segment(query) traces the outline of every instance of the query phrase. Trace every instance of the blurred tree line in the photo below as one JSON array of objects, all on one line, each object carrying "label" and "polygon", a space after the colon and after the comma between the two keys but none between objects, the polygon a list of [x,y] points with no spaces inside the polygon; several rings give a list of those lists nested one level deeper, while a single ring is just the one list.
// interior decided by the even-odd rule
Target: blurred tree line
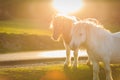
[{"label": "blurred tree line", "polygon": [[[20,19],[35,20],[41,23],[48,24],[49,24],[51,20],[53,15],[55,15],[57,11],[56,12],[52,5],[52,0],[0,0],[0,20],[7,20]],[[85,0],[85,4],[86,4],[83,9],[79,10],[77,13],[69,14],[72,15],[79,17],[80,19],[89,18],[89,17],[98,19],[100,22],[106,26],[108,27],[106,28],[111,28],[111,30],[114,28],[116,28],[112,31],[116,31],[120,30],[120,26],[119,28],[120,22],[120,9],[119,11],[120,7],[120,2],[119,0],[115,1],[117,0],[106,0],[108,1],[104,0],[100,1],[101,0]],[[111,27],[111,26],[115,26],[115,27]]]},{"label": "blurred tree line", "polygon": [[[52,0],[0,0],[0,20],[10,20],[16,18],[29,18],[28,15],[30,15],[30,11],[26,9],[28,9],[28,7],[29,7],[33,4],[31,3],[35,4],[33,3],[38,3],[47,2],[47,3],[51,1]],[[43,11],[44,9],[42,5]]]},{"label": "blurred tree line", "polygon": [[[56,50],[60,49],[64,49],[63,43],[61,39],[59,43],[54,41],[48,36],[31,35],[27,34],[14,34],[0,33],[0,53],[14,52],[23,51],[34,51],[39,50],[37,51],[42,50],[42,51],[45,50],[53,50],[57,49]],[[52,48],[51,46],[52,44]]]}]

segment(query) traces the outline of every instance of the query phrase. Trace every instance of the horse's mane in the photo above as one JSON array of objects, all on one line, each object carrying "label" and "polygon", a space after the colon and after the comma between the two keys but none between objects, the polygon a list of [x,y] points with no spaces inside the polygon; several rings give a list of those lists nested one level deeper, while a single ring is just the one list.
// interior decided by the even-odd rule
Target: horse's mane
[{"label": "horse's mane", "polygon": [[88,21],[101,25],[99,24],[101,24],[97,19],[93,18],[87,18],[83,20]]},{"label": "horse's mane", "polygon": [[105,31],[110,32],[109,30],[105,29],[101,23],[96,19],[92,18],[87,18],[89,19],[86,19],[80,22],[90,25],[90,27],[98,27],[96,28],[101,29]]},{"label": "horse's mane", "polygon": [[53,23],[55,19],[60,19],[60,18],[64,20],[64,19],[69,20],[74,22],[78,21],[76,17],[74,16],[69,16],[60,14],[56,14],[58,15],[54,16],[54,19],[53,17],[50,24],[50,28],[53,28]]},{"label": "horse's mane", "polygon": [[63,18],[74,21],[77,21],[77,18],[75,16],[71,16],[60,14],[58,14],[54,17],[57,18],[62,17]]},{"label": "horse's mane", "polygon": [[99,24],[99,22],[95,19],[97,21],[93,21],[93,19],[87,19],[83,21],[86,22],[84,23],[90,24],[96,27],[103,28],[103,25]]}]

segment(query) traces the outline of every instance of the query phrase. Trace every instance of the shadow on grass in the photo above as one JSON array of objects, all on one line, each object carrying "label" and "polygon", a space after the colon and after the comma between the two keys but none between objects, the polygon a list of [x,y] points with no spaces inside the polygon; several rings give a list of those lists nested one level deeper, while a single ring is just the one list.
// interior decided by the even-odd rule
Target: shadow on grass
[{"label": "shadow on grass", "polygon": [[85,65],[81,65],[77,68],[79,69],[73,68],[65,68],[64,71],[69,78],[69,80],[92,80],[92,67]]},{"label": "shadow on grass", "polygon": [[[84,65],[79,65],[78,69],[74,69],[70,67],[68,68],[64,68],[63,65],[48,65],[44,66],[30,67],[25,68],[27,67],[15,68],[6,68],[0,69],[0,76],[5,76],[3,77],[10,78],[5,80],[93,80],[92,75],[93,77],[93,71],[92,66]],[[115,80],[120,80],[120,66],[114,65],[111,66],[113,78]],[[103,67],[104,66],[100,67],[100,80],[105,80],[105,72]]]},{"label": "shadow on grass", "polygon": [[[77,68],[79,69],[65,68],[64,71],[69,78],[69,80],[93,80],[93,76],[92,78],[93,74],[93,71],[92,66],[82,65],[81,65]],[[120,65],[112,65],[111,67],[113,79],[116,80],[120,80]],[[100,73],[99,74],[100,80],[106,80],[106,76],[105,71],[103,67],[104,66],[100,66]]]}]

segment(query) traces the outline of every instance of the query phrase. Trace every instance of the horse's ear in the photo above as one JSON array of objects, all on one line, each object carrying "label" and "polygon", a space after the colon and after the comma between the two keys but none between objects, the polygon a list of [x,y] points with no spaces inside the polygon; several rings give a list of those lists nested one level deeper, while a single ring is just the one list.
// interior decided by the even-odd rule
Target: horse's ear
[{"label": "horse's ear", "polygon": [[50,27],[48,28],[52,29],[53,27],[53,22],[55,18],[55,15],[52,15],[50,25]]},{"label": "horse's ear", "polygon": [[51,20],[49,29],[52,29],[53,27],[53,20],[52,22]]}]

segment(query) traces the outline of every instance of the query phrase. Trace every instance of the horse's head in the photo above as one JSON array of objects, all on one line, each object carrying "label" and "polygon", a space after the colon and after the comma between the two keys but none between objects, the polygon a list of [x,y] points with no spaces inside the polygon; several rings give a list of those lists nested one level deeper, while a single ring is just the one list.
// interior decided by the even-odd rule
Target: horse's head
[{"label": "horse's head", "polygon": [[86,38],[86,25],[81,21],[79,22],[78,22],[73,25],[74,27],[72,28],[71,37],[71,41],[70,43],[71,49],[75,50],[74,49],[79,48],[79,46],[81,46],[84,42],[85,44]]},{"label": "horse's head", "polygon": [[52,37],[54,40],[58,40],[62,32],[63,26],[63,19],[62,21],[63,17],[61,16],[55,16],[53,20],[52,21],[51,25],[52,25],[53,32]]},{"label": "horse's head", "polygon": [[77,21],[76,17],[72,16],[58,15],[56,15],[52,21],[51,25],[52,25],[53,32],[52,37],[54,40],[58,40],[61,34],[64,34],[65,37],[66,35],[69,36],[66,34],[70,34],[72,26],[74,22],[78,22]]}]

